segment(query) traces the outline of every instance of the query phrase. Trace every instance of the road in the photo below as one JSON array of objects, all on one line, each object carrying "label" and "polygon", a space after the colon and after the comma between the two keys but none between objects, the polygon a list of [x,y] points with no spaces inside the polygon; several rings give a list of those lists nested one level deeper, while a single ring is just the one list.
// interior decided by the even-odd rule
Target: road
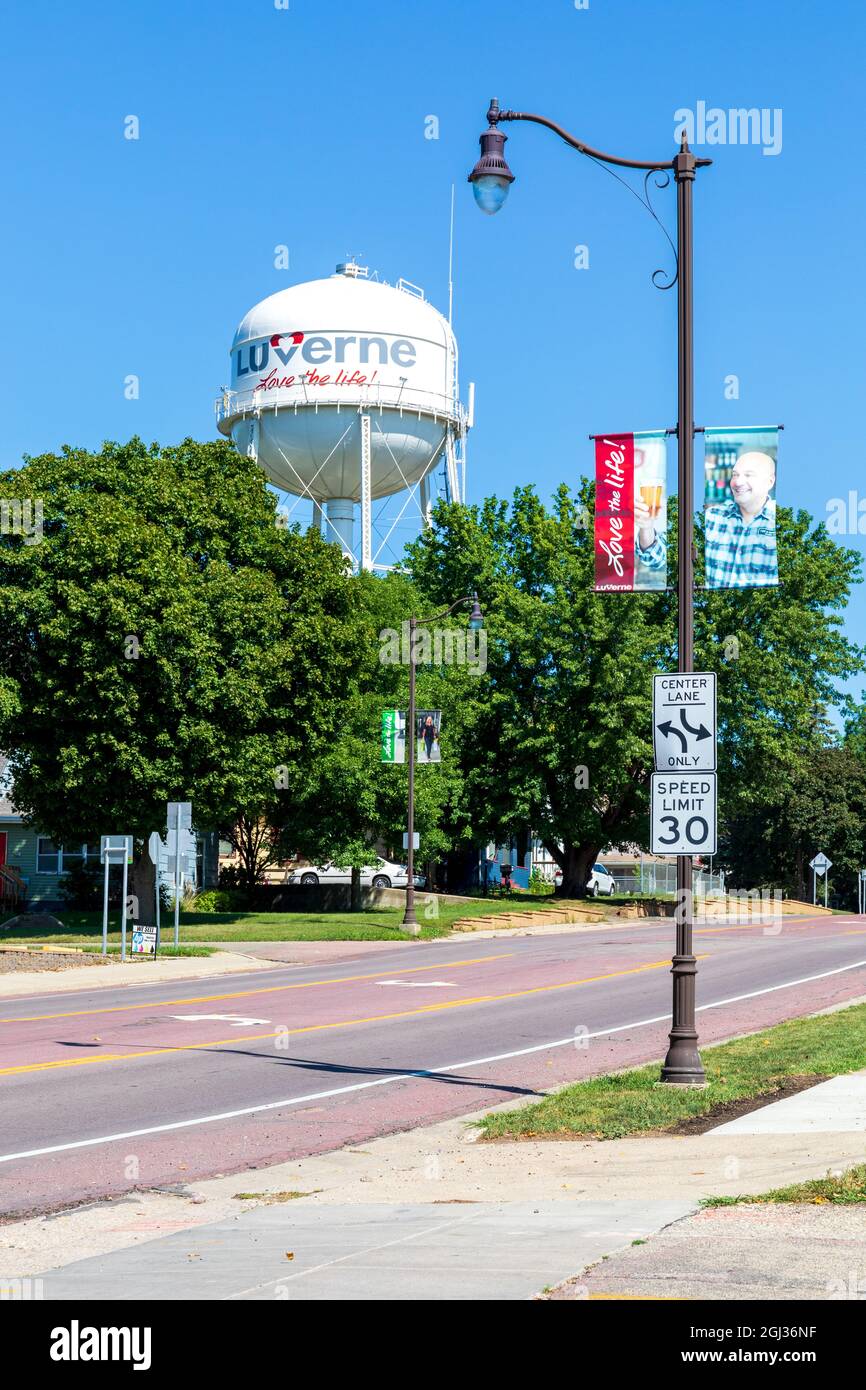
[{"label": "road", "polygon": [[[0,1215],[47,1210],[138,1188],[164,1187],[316,1153],[538,1093],[559,1083],[664,1055],[670,1006],[673,923],[640,921],[614,930],[478,941],[470,937],[391,948],[354,960],[159,985],[142,985],[0,1000]],[[785,919],[778,930],[757,925],[709,924],[697,928],[699,1033],[706,1043],[866,994],[866,925],[861,917]]]}]

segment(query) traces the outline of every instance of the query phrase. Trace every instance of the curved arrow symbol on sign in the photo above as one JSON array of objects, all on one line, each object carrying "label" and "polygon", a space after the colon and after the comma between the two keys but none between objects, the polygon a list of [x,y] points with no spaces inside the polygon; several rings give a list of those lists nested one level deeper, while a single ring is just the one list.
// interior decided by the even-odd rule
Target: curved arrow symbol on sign
[{"label": "curved arrow symbol on sign", "polygon": [[685,710],[681,708],[680,713],[681,722],[685,730],[689,733],[695,736],[698,741],[711,737],[711,731],[701,722],[697,730],[687,722]]},{"label": "curved arrow symbol on sign", "polygon": [[682,748],[683,752],[686,752],[688,748],[688,741],[684,734],[677,728],[676,729],[670,720],[657,726],[659,730],[667,737],[674,735],[681,740]]}]

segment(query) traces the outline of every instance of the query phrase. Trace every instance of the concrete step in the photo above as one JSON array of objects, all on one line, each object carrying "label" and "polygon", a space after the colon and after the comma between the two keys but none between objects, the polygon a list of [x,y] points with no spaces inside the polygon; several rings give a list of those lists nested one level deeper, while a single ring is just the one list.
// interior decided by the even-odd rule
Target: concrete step
[{"label": "concrete step", "polygon": [[458,919],[452,925],[452,931],[476,931],[496,929],[507,929],[538,925],[572,925],[576,923],[599,922],[605,920],[605,914],[599,910],[580,904],[556,909],[529,910],[525,912],[499,913],[470,918]]}]

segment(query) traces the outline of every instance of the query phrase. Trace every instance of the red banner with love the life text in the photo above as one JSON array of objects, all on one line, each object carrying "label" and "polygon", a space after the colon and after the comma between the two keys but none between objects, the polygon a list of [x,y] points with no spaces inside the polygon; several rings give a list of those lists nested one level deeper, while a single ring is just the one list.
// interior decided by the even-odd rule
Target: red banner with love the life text
[{"label": "red banner with love the life text", "polygon": [[595,569],[595,589],[600,590],[633,589],[635,565],[633,496],[634,490],[634,434],[623,434],[596,438]]},{"label": "red banner with love the life text", "polygon": [[667,554],[666,531],[666,439],[663,431],[596,436],[596,490],[594,523],[595,587],[597,591],[662,590],[666,584]]}]

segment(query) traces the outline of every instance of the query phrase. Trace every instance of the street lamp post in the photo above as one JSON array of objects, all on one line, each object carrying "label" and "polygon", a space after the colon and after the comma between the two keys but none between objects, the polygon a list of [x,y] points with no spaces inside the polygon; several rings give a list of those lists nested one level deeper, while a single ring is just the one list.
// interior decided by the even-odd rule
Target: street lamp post
[{"label": "street lamp post", "polygon": [[[694,575],[693,516],[694,369],[693,344],[693,236],[692,195],[696,169],[711,164],[709,159],[694,157],[683,134],[679,151],[672,159],[655,162],[636,161],[606,154],[581,142],[551,120],[536,114],[502,110],[494,97],[487,112],[488,128],[480,137],[481,155],[469,177],[480,210],[491,215],[502,207],[514,178],[503,153],[506,137],[498,127],[504,121],[526,121],[545,126],[579,152],[601,164],[645,171],[645,196],[635,194],[655,219],[649,199],[648,180],[656,173],[664,177],[656,186],[665,186],[673,172],[677,189],[677,269],[675,279],[678,295],[678,564],[677,587],[678,621],[678,671],[685,674],[693,670],[693,597]],[[661,1075],[664,1082],[701,1086],[706,1080],[699,1053],[695,1019],[695,987],[696,965],[693,948],[692,856],[677,856],[676,946],[672,962],[673,1000],[670,1044]],[[675,281],[659,285],[656,271],[652,278],[658,288],[670,289]]]},{"label": "street lamp post", "polygon": [[416,739],[415,734],[416,706],[416,631],[419,626],[426,626],[450,616],[457,608],[467,603],[472,604],[469,620],[470,629],[477,630],[483,627],[483,617],[476,593],[459,599],[443,612],[424,619],[409,617],[409,700],[406,731],[408,771],[407,844],[407,877],[406,904],[402,926],[409,935],[416,937],[421,933],[415,911],[414,859],[414,811]]}]

